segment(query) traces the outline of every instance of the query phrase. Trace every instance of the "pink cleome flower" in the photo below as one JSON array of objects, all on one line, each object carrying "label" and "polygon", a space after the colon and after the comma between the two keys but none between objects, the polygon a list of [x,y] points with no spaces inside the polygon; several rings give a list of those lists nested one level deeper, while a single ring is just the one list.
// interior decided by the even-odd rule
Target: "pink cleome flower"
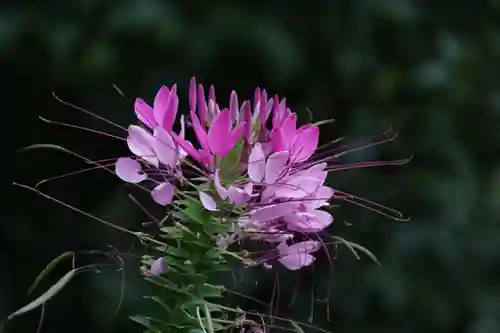
[{"label": "pink cleome flower", "polygon": [[[297,125],[297,115],[287,107],[285,99],[279,100],[278,96],[269,99],[266,91],[256,88],[253,100],[239,104],[236,92],[231,92],[228,108],[220,108],[215,97],[215,88],[211,86],[206,100],[204,87],[193,78],[190,83],[189,96],[189,121],[194,133],[195,142],[185,139],[185,122],[182,115],[179,121],[181,130],[177,134],[173,129],[177,116],[179,103],[175,85],[170,89],[164,86],[158,91],[152,107],[139,98],[135,103],[135,113],[142,126],[130,125],[128,131],[127,145],[134,156],[120,158],[116,163],[116,174],[125,181],[135,183],[152,180],[155,185],[151,193],[153,199],[160,205],[167,205],[172,202],[175,192],[175,180],[183,175],[183,166],[197,164],[196,168],[215,191],[198,191],[200,203],[209,211],[217,211],[228,205],[239,206],[245,213],[238,218],[239,233],[275,246],[274,257],[287,268],[294,270],[312,264],[320,243],[315,240],[305,240],[291,245],[287,244],[300,235],[312,239],[334,221],[332,215],[321,208],[328,206],[331,198],[337,198],[335,190],[324,184],[329,170],[340,170],[338,166],[333,168],[328,166],[328,158],[315,157],[319,140],[319,127],[313,124]],[[220,242],[225,246],[241,237],[233,235]],[[384,164],[367,162],[353,167],[371,166]],[[265,264],[273,258],[264,257],[261,262]]]}]

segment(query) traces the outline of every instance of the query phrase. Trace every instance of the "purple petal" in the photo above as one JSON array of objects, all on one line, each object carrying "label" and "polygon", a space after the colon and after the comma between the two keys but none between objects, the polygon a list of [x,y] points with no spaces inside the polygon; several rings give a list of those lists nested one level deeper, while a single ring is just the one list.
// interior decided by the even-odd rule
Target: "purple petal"
[{"label": "purple petal", "polygon": [[286,215],[290,213],[297,204],[292,202],[284,202],[286,203],[281,203],[268,205],[258,209],[250,213],[252,219],[263,222],[270,221],[275,219]]},{"label": "purple petal", "polygon": [[216,203],[212,197],[207,194],[203,192],[199,191],[199,197],[202,204],[204,208],[210,211],[217,211],[217,207]]},{"label": "purple petal", "polygon": [[324,211],[320,210],[314,210],[307,212],[297,212],[293,214],[290,214],[285,217],[287,224],[287,228],[292,231],[303,232],[318,232],[324,229],[333,222],[333,217],[328,213]]},{"label": "purple petal", "polygon": [[279,187],[276,189],[275,194],[276,197],[285,198],[301,198],[314,195],[316,191],[321,185],[321,180],[313,177],[303,176],[294,177],[290,175],[284,184],[278,184]]},{"label": "purple petal", "polygon": [[245,190],[238,188],[234,186],[231,186],[228,191],[228,196],[232,203],[236,205],[241,205],[247,202],[250,198],[250,197],[245,191]]},{"label": "purple petal", "polygon": [[286,150],[281,152],[277,152],[270,155],[267,161],[265,169],[265,180],[264,178],[265,183],[270,184],[274,183],[279,177],[283,172],[288,161],[289,157],[289,154]]},{"label": "purple petal", "polygon": [[168,266],[166,262],[163,257],[160,257],[154,261],[151,265],[150,270],[150,274],[156,276],[164,274],[168,271]]},{"label": "purple petal", "polygon": [[314,261],[315,257],[309,254],[305,253],[306,254],[296,255],[290,255],[279,258],[278,261],[283,265],[290,270],[297,270],[304,267],[311,265]]},{"label": "purple petal", "polygon": [[127,143],[130,150],[133,154],[143,159],[148,162],[157,167],[158,165],[158,161],[152,147],[156,139],[148,132],[143,128],[135,125],[131,125],[128,129],[129,134],[127,138]]},{"label": "purple petal", "polygon": [[283,251],[282,253],[280,248],[280,253],[283,255],[289,255],[303,253],[311,253],[315,252],[321,248],[321,244],[319,241],[309,240],[308,241],[304,241],[290,245],[285,248],[281,248],[284,250]]},{"label": "purple petal", "polygon": [[219,195],[221,199],[225,200],[229,192],[221,185],[220,178],[220,173],[218,169],[215,171],[214,180],[214,184]]},{"label": "purple petal", "polygon": [[138,97],[135,101],[134,105],[134,109],[137,117],[142,123],[151,128],[153,128],[157,123],[154,117],[153,110],[150,106],[141,99]]},{"label": "purple petal", "polygon": [[120,158],[116,161],[115,168],[115,172],[118,177],[123,180],[130,183],[138,183],[146,179],[147,179],[147,175],[142,172],[142,168],[140,163],[130,158]]},{"label": "purple petal", "polygon": [[171,135],[164,129],[160,127],[156,127],[154,131],[154,136],[156,139],[153,145],[153,147],[157,157],[162,164],[166,166],[175,167],[177,161],[178,155],[178,148]]},{"label": "purple petal", "polygon": [[161,183],[152,190],[151,195],[154,201],[160,205],[164,206],[170,204],[172,201],[173,196],[174,192],[174,187],[171,183],[167,182],[162,182],[164,183]]}]

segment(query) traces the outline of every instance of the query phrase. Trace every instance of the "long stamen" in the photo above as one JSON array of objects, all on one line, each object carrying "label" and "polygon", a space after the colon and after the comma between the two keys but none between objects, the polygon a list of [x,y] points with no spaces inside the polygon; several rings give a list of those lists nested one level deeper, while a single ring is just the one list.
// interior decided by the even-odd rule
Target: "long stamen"
[{"label": "long stamen", "polygon": [[121,129],[125,131],[127,131],[127,129],[107,119],[92,112],[65,101],[60,98],[53,92],[52,94],[55,99],[63,104],[80,111],[85,113],[93,117],[109,124],[113,126]]},{"label": "long stamen", "polygon": [[97,134],[102,135],[107,137],[124,141],[126,141],[126,139],[115,135],[85,127],[77,125],[62,122],[50,120],[46,118],[39,116],[39,119],[49,124],[59,125],[60,126],[72,128]]}]

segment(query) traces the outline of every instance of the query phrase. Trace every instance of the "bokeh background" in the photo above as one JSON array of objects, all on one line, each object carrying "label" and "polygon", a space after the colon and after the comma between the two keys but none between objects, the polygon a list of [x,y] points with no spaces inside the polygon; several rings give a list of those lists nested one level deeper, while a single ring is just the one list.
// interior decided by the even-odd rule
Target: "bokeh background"
[{"label": "bokeh background", "polygon": [[[380,268],[365,258],[358,260],[342,249],[330,275],[326,259],[320,258],[313,273],[302,273],[302,280],[315,282],[319,298],[324,296],[325,286],[330,282],[331,324],[326,321],[324,307],[320,302],[314,308],[314,323],[332,332],[447,332],[492,333],[500,331],[500,0],[452,1],[382,0],[292,1],[83,1],[42,1],[5,6],[0,12],[0,48],[2,56],[4,131],[10,152],[33,143],[57,143],[92,159],[115,158],[127,152],[121,141],[44,123],[38,116],[122,135],[119,130],[60,103],[52,95],[53,91],[61,98],[124,126],[134,121],[132,102],[137,95],[151,101],[160,85],[178,83],[181,96],[186,97],[189,78],[194,75],[204,84],[214,83],[220,103],[234,89],[240,92],[240,99],[250,98],[256,85],[288,98],[288,102],[307,122],[309,107],[315,120],[333,118],[337,121],[322,128],[323,143],[343,136],[351,140],[381,135],[390,126],[400,134],[396,142],[345,156],[345,162],[415,156],[409,164],[399,167],[347,171],[330,176],[330,185],[401,210],[411,221],[401,223],[344,203],[336,210],[331,232],[364,245],[376,254],[385,267]],[[57,151],[41,150],[4,156],[5,179],[1,229],[0,315],[4,316],[33,299],[71,267],[69,262],[56,269],[31,296],[26,295],[29,285],[50,260],[64,251],[109,250],[109,246],[139,254],[148,252],[137,241],[26,190],[12,187],[11,180],[33,185],[42,179],[86,167],[79,159]],[[126,318],[148,308],[140,296],[152,291],[136,274],[137,259],[126,257],[124,301],[117,316],[114,312],[120,298],[121,274],[113,269],[80,275],[46,306],[42,332],[139,332],[142,328]],[[144,216],[126,195],[131,190],[106,172],[96,171],[50,182],[41,186],[42,191],[127,228],[139,229]],[[282,277],[283,315],[307,321],[310,314],[311,289],[301,288],[293,308],[286,309],[297,273]],[[268,301],[274,277],[261,271],[247,271],[242,292]],[[40,314],[39,309],[4,326],[4,332],[36,332]],[[76,260],[79,265],[102,262],[102,258],[80,254]],[[112,85],[123,91],[123,98]]]}]

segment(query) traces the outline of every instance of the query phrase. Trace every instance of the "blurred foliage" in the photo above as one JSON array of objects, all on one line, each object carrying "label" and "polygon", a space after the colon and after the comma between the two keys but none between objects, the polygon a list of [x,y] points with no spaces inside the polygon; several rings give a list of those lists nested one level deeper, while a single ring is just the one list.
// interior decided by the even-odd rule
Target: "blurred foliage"
[{"label": "blurred foliage", "polygon": [[[344,161],[415,156],[407,166],[342,172],[331,176],[330,185],[403,211],[412,221],[403,224],[342,203],[330,232],[360,243],[373,251],[384,265],[383,269],[366,260],[356,261],[348,251],[341,250],[332,275],[328,273],[328,260],[320,258],[313,273],[281,273],[280,307],[288,317],[309,318],[311,290],[302,287],[292,311],[285,309],[299,277],[303,286],[314,280],[318,298],[324,296],[330,282],[331,324],[326,323],[324,305],[315,304],[315,322],[334,332],[460,332],[485,333],[500,332],[500,130],[500,0],[455,1],[355,0],[305,2],[261,1],[110,1],[84,0],[67,2],[45,1],[5,6],[0,13],[0,51],[3,65],[4,99],[5,129],[14,131],[7,140],[16,149],[32,143],[58,143],[95,160],[125,155],[127,146],[115,140],[40,122],[36,116],[73,123],[116,134],[124,132],[56,102],[51,93],[125,126],[134,119],[131,104],[136,95],[151,100],[160,84],[179,83],[180,94],[186,97],[189,78],[194,74],[203,84],[215,83],[219,101],[235,89],[248,99],[256,85],[285,96],[306,122],[309,107],[316,120],[334,117],[337,121],[323,128],[322,139],[326,142],[341,136],[356,139],[380,135],[391,125],[401,135],[394,143],[345,156]],[[5,315],[27,302],[26,290],[50,259],[67,250],[108,249],[108,244],[124,252],[147,252],[138,242],[32,193],[8,185],[1,234],[3,269],[0,274],[0,312]],[[137,259],[127,258],[125,298],[118,316],[114,314],[120,295],[120,273],[107,269],[98,274],[80,275],[46,307],[43,331],[79,329],[91,332],[138,332],[141,328],[126,318],[147,306],[140,298],[149,288],[136,273]],[[140,229],[144,216],[126,195],[131,190],[103,171],[77,175],[41,185],[41,189],[80,208],[129,228]],[[85,163],[54,150],[16,154],[6,172],[16,181],[31,184],[45,178],[85,167]],[[240,290],[268,302],[274,277],[263,271],[248,271]],[[4,326],[6,332],[35,332],[39,318],[35,312]],[[95,257],[79,256],[76,264],[96,262]],[[40,290],[64,274],[62,267]],[[112,88],[116,83],[127,99]]]}]

